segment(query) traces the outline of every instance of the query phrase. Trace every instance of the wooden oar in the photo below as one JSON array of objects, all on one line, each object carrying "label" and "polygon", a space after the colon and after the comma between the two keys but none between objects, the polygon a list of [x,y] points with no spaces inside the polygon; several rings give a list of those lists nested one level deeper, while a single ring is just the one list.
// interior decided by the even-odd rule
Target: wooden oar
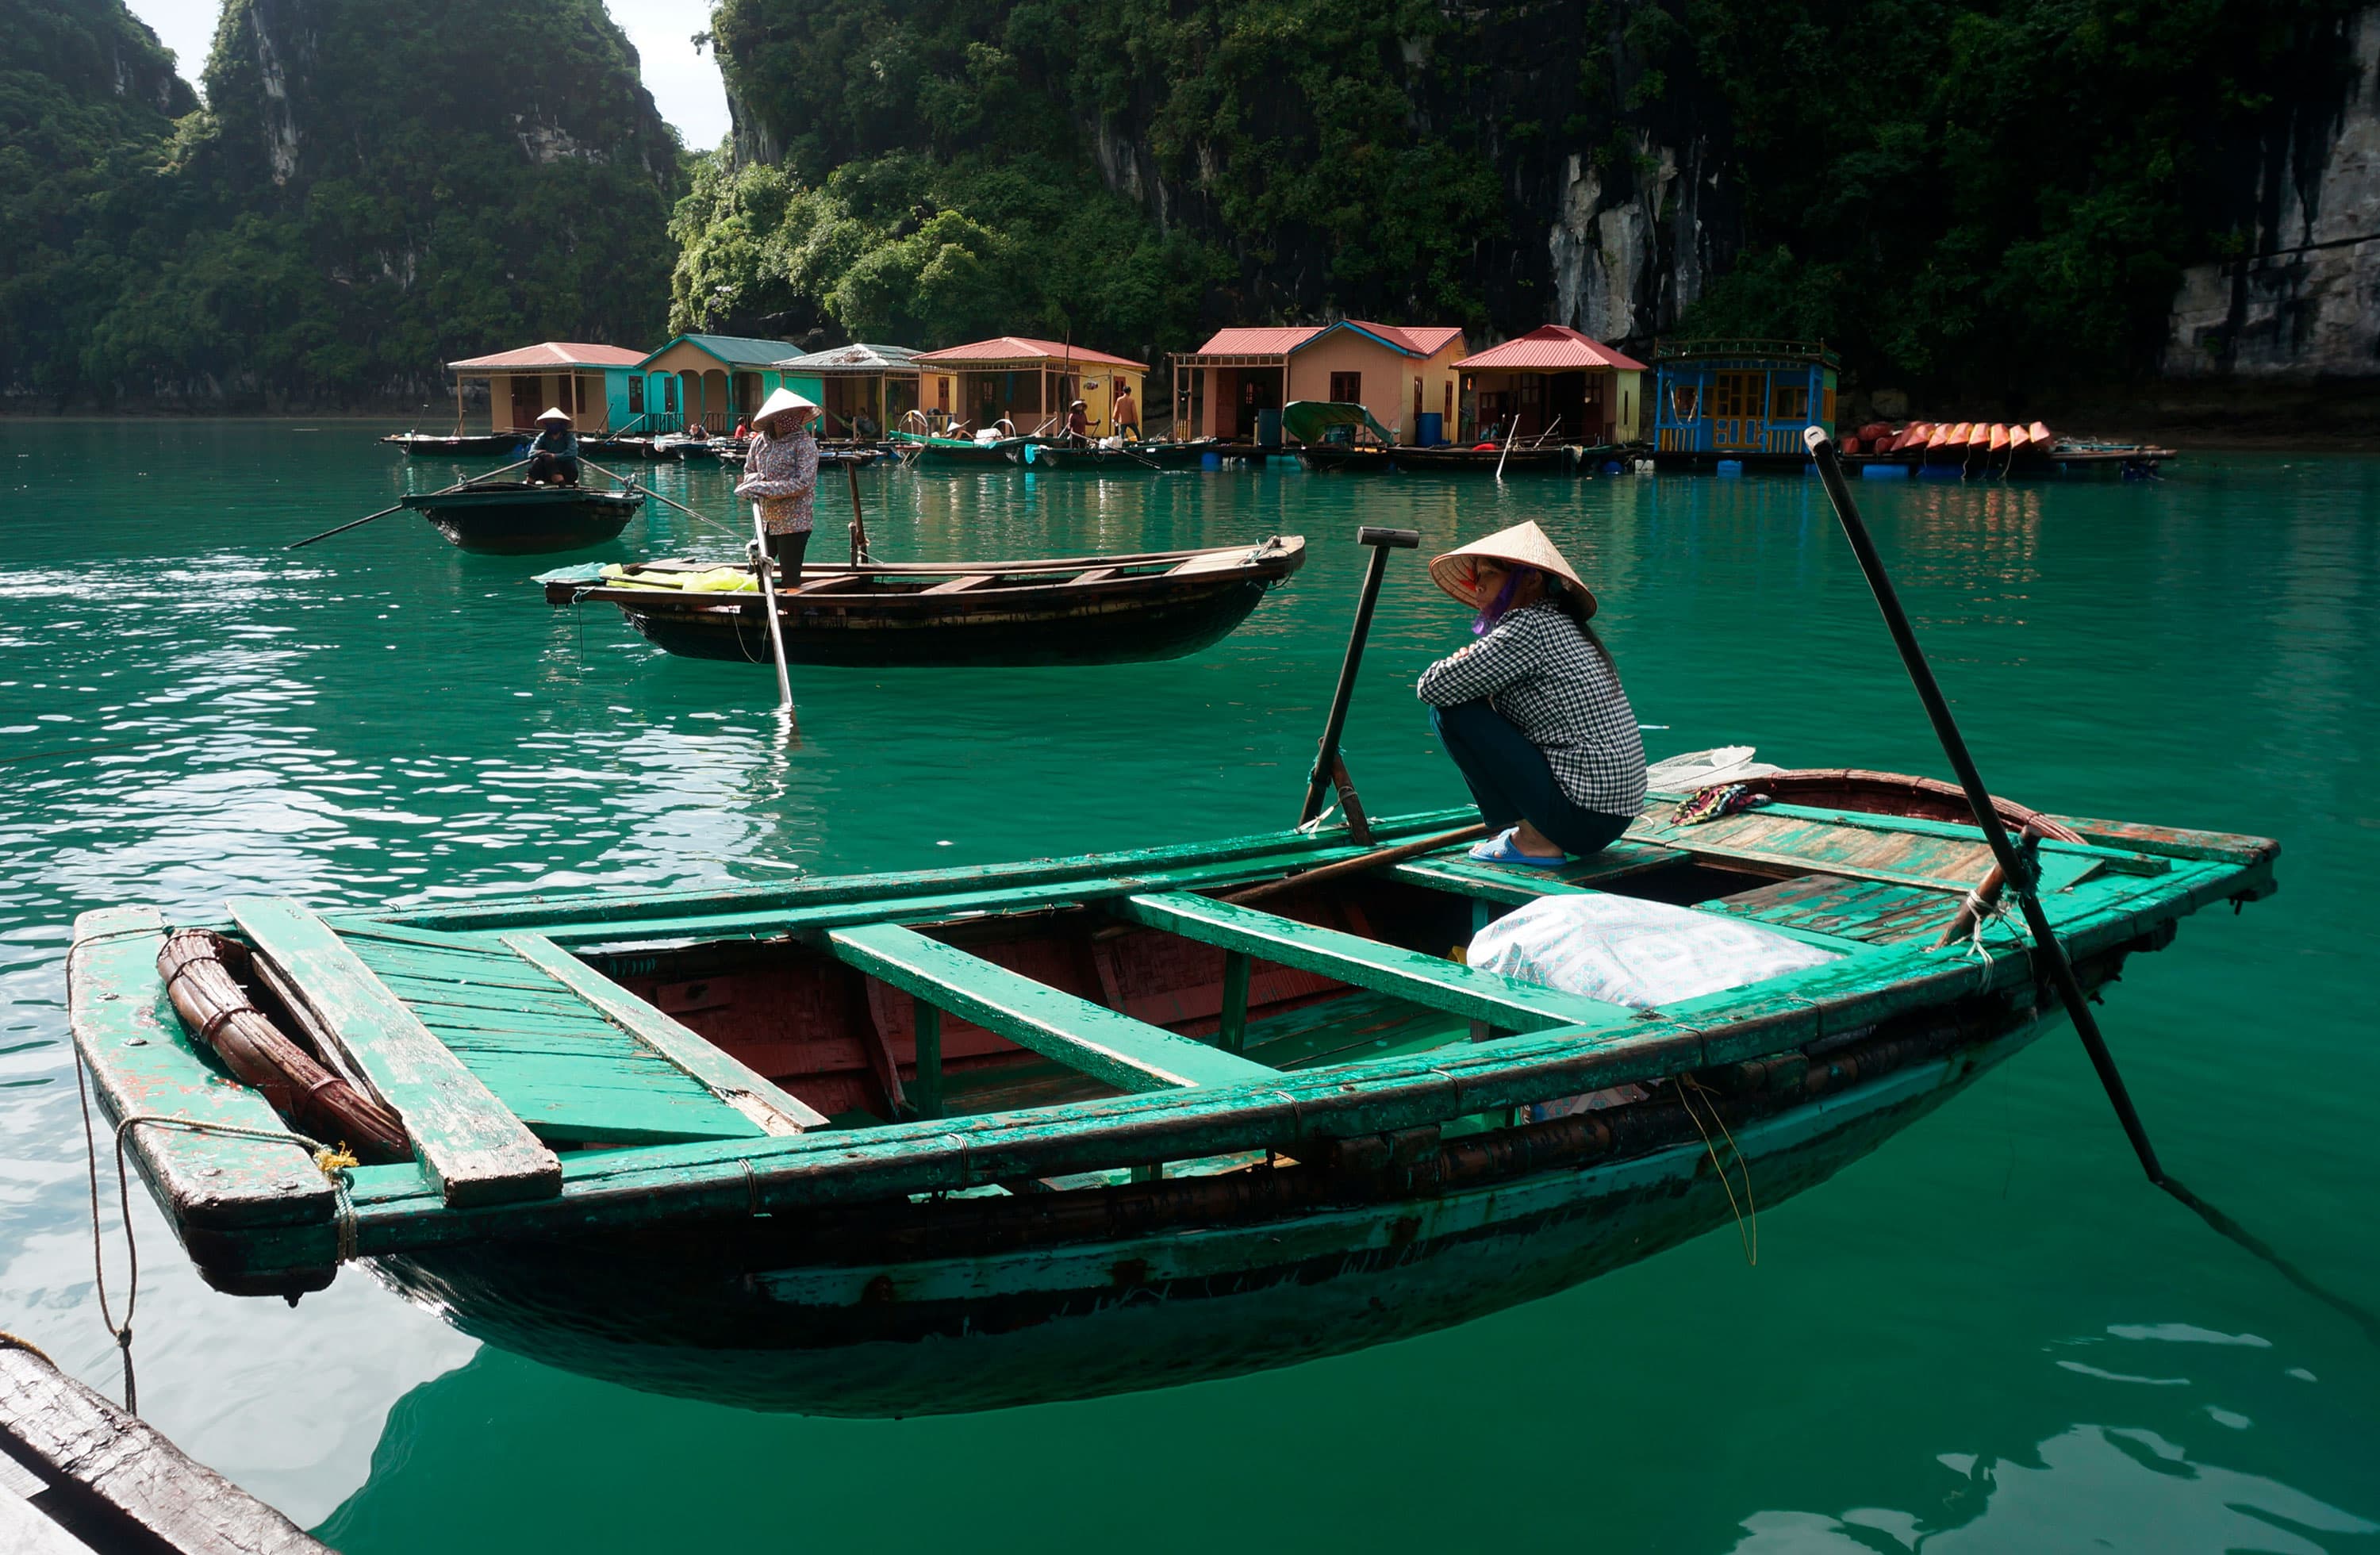
[{"label": "wooden oar", "polygon": [[1405,861],[1448,846],[1483,837],[1487,830],[1484,823],[1475,823],[1431,836],[1385,847],[1223,895],[1220,901],[1242,905],[1291,890],[1319,884]]},{"label": "wooden oar", "polygon": [[[698,522],[732,535],[736,531],[648,487],[643,487],[646,494],[686,514]],[[589,460],[582,460],[588,468],[614,480],[625,487],[634,487],[634,482]]]},{"label": "wooden oar", "polygon": [[[405,509],[401,503],[285,546],[288,550],[298,549]],[[480,476],[471,478],[427,495],[442,495],[460,491],[530,462],[523,459]]]},{"label": "wooden oar", "polygon": [[1513,439],[1517,432],[1517,415],[1508,433],[1496,470],[1495,477],[1500,483],[1512,448]]},{"label": "wooden oar", "polygon": [[790,719],[795,711],[778,610],[775,585],[776,563],[770,553],[760,504],[752,504],[754,540],[752,543],[753,564],[759,577],[776,674],[781,692],[780,711]]},{"label": "wooden oar", "polygon": [[856,462],[844,461],[854,515],[851,529],[851,564],[856,566],[871,562],[865,523]]},{"label": "wooden oar", "polygon": [[2295,1286],[2360,1323],[2368,1338],[2380,1343],[2380,1315],[2322,1285],[2223,1211],[2164,1172],[2070,965],[2037,897],[2037,873],[2007,835],[1847,487],[1832,440],[1822,428],[1813,426],[1803,435],[1828,493],[1873,592],[1996,861],[1994,872],[2017,897],[2040,962],[2044,964],[2149,1180],[2200,1217],[2210,1228],[2271,1267]]},{"label": "wooden oar", "polygon": [[1834,443],[1822,427],[1812,426],[1803,434],[1824,486],[1945,753],[1958,779],[2008,890],[2015,895],[2038,954],[2070,1014],[2101,1083],[2148,1178],[2162,1188],[2169,1184],[2062,945],[2038,899],[2037,878],[2010,839],[1846,484]]},{"label": "wooden oar", "polygon": [[1372,551],[1332,701],[1299,816],[1301,826],[1323,812],[1324,794],[1330,786],[1347,714],[1390,550],[1417,548],[1420,539],[1418,531],[1365,526],[1359,528],[1358,542]]}]

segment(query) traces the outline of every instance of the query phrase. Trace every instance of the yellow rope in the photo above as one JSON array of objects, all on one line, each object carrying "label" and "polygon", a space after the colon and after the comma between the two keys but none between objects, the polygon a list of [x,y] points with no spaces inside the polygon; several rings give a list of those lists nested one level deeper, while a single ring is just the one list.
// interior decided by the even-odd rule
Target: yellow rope
[{"label": "yellow rope", "polygon": [[1743,1178],[1743,1198],[1741,1206],[1725,1167],[1720,1161],[1711,1137],[1688,1099],[1688,1092],[1706,1089],[1688,1075],[1678,1077],[1678,1098],[1701,1136],[1735,1218],[1749,1267],[1757,1266],[1757,1216],[1748,1163],[1726,1125],[1716,1103],[1706,1099],[1714,1124],[1718,1127]]}]

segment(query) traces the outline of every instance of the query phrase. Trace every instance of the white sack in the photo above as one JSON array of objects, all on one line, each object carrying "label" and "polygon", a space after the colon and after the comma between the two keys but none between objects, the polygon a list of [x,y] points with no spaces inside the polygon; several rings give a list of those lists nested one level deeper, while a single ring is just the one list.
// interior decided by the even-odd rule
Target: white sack
[{"label": "white sack", "polygon": [[1485,927],[1472,941],[1466,956],[1470,966],[1570,993],[1638,1008],[1656,1007],[1826,964],[1839,954],[1740,918],[1613,894],[1592,893],[1542,897]]}]

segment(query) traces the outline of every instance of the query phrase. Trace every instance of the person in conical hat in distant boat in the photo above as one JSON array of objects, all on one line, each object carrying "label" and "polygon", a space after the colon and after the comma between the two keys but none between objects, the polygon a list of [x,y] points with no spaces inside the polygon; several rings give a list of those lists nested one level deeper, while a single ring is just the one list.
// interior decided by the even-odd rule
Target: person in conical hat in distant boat
[{"label": "person in conical hat in distant boat", "polygon": [[1085,400],[1076,399],[1071,404],[1063,428],[1071,438],[1079,441],[1087,441],[1090,430],[1090,423]]},{"label": "person in conical hat in distant boat", "polygon": [[540,431],[528,446],[528,469],[525,480],[531,484],[577,485],[580,473],[578,444],[570,416],[558,407],[551,407],[539,417]]},{"label": "person in conical hat in distant boat", "polygon": [[797,581],[813,525],[813,504],[819,467],[819,451],[813,430],[820,407],[788,388],[778,388],[752,418],[753,435],[736,495],[755,502],[771,553],[778,564],[783,582],[789,585]]},{"label": "person in conical hat in distant boat", "polygon": [[1596,598],[1537,525],[1526,522],[1434,558],[1430,577],[1445,592],[1478,612],[1473,629],[1478,640],[1428,667],[1416,686],[1435,732],[1463,775],[1491,837],[1471,850],[1472,857],[1500,864],[1558,868],[1569,855],[1591,855],[1617,839],[1644,807],[1646,766],[1637,722],[1611,658],[1588,623],[1597,608]]}]

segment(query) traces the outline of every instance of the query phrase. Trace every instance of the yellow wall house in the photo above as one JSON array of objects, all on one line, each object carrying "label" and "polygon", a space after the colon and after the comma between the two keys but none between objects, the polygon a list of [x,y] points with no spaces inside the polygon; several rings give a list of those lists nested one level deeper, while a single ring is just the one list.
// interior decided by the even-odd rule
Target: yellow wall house
[{"label": "yellow wall house", "polygon": [[1074,398],[1084,399],[1093,435],[1112,433],[1112,406],[1116,389],[1128,386],[1146,419],[1145,363],[1066,344],[1026,337],[1006,336],[919,354],[915,358],[922,419],[936,431],[955,424],[978,431],[1004,418],[1021,433],[1054,432]]},{"label": "yellow wall house", "polygon": [[1454,363],[1463,376],[1466,438],[1487,432],[1593,445],[1639,442],[1644,416],[1644,365],[1573,329],[1549,323]]},{"label": "yellow wall house", "polygon": [[1176,426],[1191,429],[1191,435],[1278,444],[1280,408],[1293,400],[1318,400],[1362,404],[1403,443],[1427,444],[1446,441],[1458,417],[1456,360],[1466,351],[1463,331],[1452,326],[1392,326],[1350,319],[1330,325],[1232,328],[1219,331],[1198,352],[1174,356]]},{"label": "yellow wall house", "polygon": [[796,354],[794,346],[784,341],[697,334],[680,334],[638,363],[648,431],[674,432],[698,419],[713,433],[730,432],[738,419],[756,411],[765,393],[764,371]]},{"label": "yellow wall house", "polygon": [[636,350],[582,343],[545,342],[532,346],[447,363],[455,377],[457,434],[465,431],[464,386],[467,381],[480,380],[489,384],[490,432],[535,430],[538,415],[550,407],[568,411],[579,430],[592,431],[619,429],[625,424],[632,377],[644,354]]}]

